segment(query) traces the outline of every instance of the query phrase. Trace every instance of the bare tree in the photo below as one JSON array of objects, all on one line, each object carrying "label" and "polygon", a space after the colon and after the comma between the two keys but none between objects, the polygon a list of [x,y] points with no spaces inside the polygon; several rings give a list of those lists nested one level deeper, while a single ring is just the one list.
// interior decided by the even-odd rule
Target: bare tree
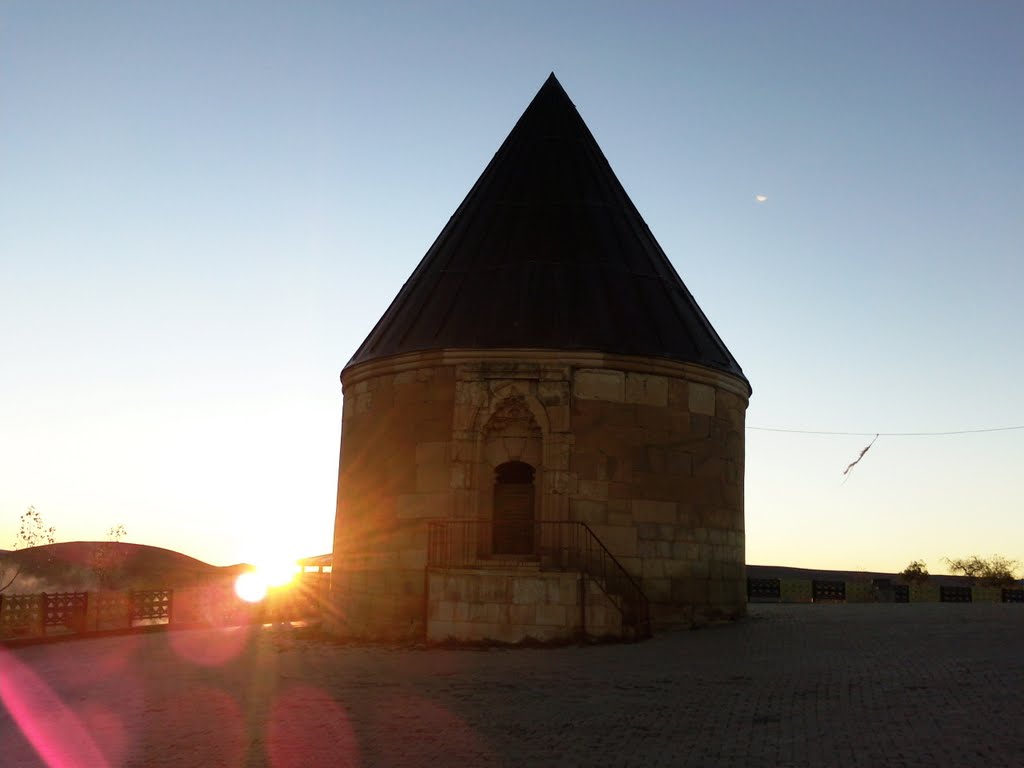
[{"label": "bare tree", "polygon": [[[56,528],[47,526],[41,515],[34,507],[30,506],[21,516],[18,535],[12,546],[12,551],[55,543]],[[24,564],[20,561],[9,556],[4,557],[0,556],[0,594],[8,589],[20,575]]]},{"label": "bare tree", "polygon": [[1013,583],[1016,577],[1015,572],[1021,566],[1018,561],[997,554],[987,558],[983,558],[976,555],[955,559],[943,558],[951,571],[960,573],[969,578],[972,584],[979,580],[984,584],[992,586],[999,586]]},{"label": "bare tree", "polygon": [[90,561],[90,568],[102,588],[106,589],[110,588],[120,574],[125,558],[125,553],[119,545],[121,539],[127,535],[126,528],[122,523],[107,529],[108,541],[102,542],[93,550]]}]

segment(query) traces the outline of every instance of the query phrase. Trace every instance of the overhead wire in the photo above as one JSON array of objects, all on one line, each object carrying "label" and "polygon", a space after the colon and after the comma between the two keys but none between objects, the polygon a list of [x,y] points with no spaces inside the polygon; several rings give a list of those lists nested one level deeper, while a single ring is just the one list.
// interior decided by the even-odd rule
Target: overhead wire
[{"label": "overhead wire", "polygon": [[746,429],[751,430],[785,433],[834,436],[885,436],[889,437],[904,436],[943,436],[1011,431],[1024,429],[1024,425],[976,429],[941,431],[904,432],[858,432],[842,431],[810,430],[753,426],[747,426]]},{"label": "overhead wire", "polygon": [[946,436],[1001,432],[1024,429],[1024,425],[961,430],[910,432],[861,432],[812,430],[751,426],[745,429],[768,432],[827,436],[850,436],[873,437],[871,441],[860,453],[854,461],[849,464],[843,472],[844,477],[843,484],[849,478],[852,469],[857,466],[871,447],[875,444],[879,437],[919,437]]}]

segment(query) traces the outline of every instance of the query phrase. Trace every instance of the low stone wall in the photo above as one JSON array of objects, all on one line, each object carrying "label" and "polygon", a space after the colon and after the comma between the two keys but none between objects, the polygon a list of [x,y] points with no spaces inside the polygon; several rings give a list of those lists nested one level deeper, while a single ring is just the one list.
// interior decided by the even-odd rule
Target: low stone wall
[{"label": "low stone wall", "polygon": [[427,569],[427,640],[434,643],[447,641],[515,643],[530,640],[553,642],[575,639],[582,635],[592,638],[621,638],[623,634],[621,614],[597,584],[588,579],[585,601],[581,606],[579,574],[520,568],[513,569]]},{"label": "low stone wall", "polygon": [[[929,582],[906,585],[893,584],[887,590],[866,580],[850,580],[845,582],[837,581],[833,583],[845,585],[844,594],[841,599],[828,599],[821,602],[863,603],[868,602],[901,602],[895,595],[895,588],[900,587],[908,591],[902,602],[955,602],[943,597],[943,589],[950,587],[939,582]],[[752,602],[807,603],[816,602],[815,597],[814,581],[809,579],[779,579],[757,578],[748,580],[748,600]],[[968,590],[957,602],[1024,602],[1024,587],[1007,588],[977,585],[960,585],[956,588]],[[765,597],[767,582],[777,582],[777,598]]]},{"label": "low stone wall", "polygon": [[0,641],[29,639],[60,635],[82,635],[156,625],[205,626],[231,626],[251,623],[319,619],[322,605],[326,600],[328,581],[325,574],[302,574],[287,588],[274,591],[258,603],[249,603],[236,596],[232,582],[174,590],[170,589],[0,595]]}]

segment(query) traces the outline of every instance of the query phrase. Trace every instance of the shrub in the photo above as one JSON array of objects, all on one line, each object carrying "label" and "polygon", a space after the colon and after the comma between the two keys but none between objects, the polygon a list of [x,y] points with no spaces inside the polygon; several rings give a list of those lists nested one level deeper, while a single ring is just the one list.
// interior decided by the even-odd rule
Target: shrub
[{"label": "shrub", "polygon": [[927,581],[930,575],[926,563],[922,560],[914,560],[899,574],[903,579],[909,583],[923,583]]}]

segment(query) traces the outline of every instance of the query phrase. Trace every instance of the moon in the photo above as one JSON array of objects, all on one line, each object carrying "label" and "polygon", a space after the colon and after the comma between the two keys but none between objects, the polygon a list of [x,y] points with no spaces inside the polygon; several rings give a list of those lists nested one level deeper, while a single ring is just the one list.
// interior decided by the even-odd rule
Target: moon
[{"label": "moon", "polygon": [[763,203],[767,201],[767,196],[762,194],[758,194],[755,196],[755,200],[759,203]]}]

